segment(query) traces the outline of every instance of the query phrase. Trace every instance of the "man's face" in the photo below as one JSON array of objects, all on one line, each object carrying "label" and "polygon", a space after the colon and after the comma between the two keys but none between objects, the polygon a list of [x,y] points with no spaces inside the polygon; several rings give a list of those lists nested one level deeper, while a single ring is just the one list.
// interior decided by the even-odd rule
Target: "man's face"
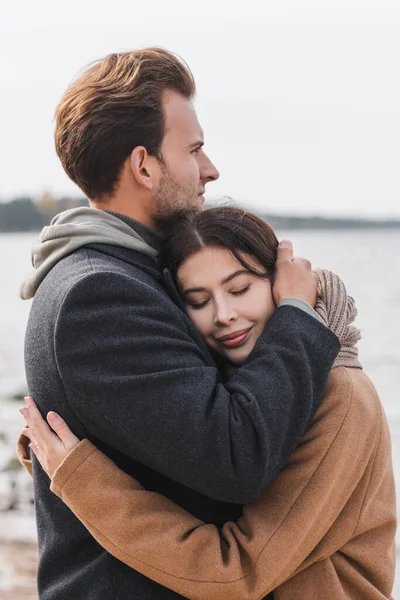
[{"label": "man's face", "polygon": [[162,159],[160,179],[158,187],[152,198],[152,215],[157,218],[165,218],[176,212],[195,209],[201,210],[203,206],[205,187],[208,182],[217,180],[220,175],[203,150],[204,138],[192,101],[173,91],[164,93],[163,104],[165,119],[165,133],[161,148]]}]

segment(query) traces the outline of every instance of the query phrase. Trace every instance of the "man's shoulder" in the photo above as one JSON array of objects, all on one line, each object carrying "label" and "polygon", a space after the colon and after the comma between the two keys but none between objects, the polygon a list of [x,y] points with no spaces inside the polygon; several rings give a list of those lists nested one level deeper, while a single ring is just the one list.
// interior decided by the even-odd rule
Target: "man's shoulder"
[{"label": "man's shoulder", "polygon": [[150,314],[156,319],[175,323],[180,328],[187,329],[188,323],[184,313],[172,299],[168,293],[161,274],[148,258],[135,255],[139,253],[124,254],[124,259],[107,251],[103,252],[93,247],[85,247],[70,254],[52,268],[39,287],[35,295],[30,314],[30,324],[48,321],[54,324],[69,323],[75,319],[93,317],[98,314],[111,319],[117,314],[126,316],[127,320]]},{"label": "man's shoulder", "polygon": [[113,246],[105,244],[92,244],[78,249],[61,260],[54,268],[54,273],[61,272],[66,276],[76,278],[77,269],[83,275],[91,276],[100,273],[105,273],[112,276],[115,274],[124,274],[130,277],[143,278],[149,275],[156,280],[161,279],[161,273],[154,260],[138,251]]},{"label": "man's shoulder", "polygon": [[130,290],[131,294],[133,289],[145,287],[153,290],[157,294],[167,295],[161,283],[162,277],[155,263],[149,258],[137,252],[105,245],[103,244],[83,247],[66,256],[55,265],[48,274],[40,287],[37,295],[38,299],[51,295],[53,303],[57,298],[64,298],[71,294],[78,293],[83,289],[87,289],[91,295],[101,295],[102,290],[109,292],[114,285],[116,290],[122,287]]}]

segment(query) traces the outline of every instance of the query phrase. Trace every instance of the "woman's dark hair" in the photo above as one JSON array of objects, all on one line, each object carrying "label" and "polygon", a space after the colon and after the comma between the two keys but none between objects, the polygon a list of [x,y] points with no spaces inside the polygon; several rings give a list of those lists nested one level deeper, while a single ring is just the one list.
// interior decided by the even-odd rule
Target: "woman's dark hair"
[{"label": "woman's dark hair", "polygon": [[[183,262],[193,254],[204,248],[213,246],[227,249],[243,267],[256,276],[269,277],[274,274],[275,265],[277,254],[278,241],[272,228],[261,218],[240,208],[228,206],[222,206],[194,212],[186,212],[169,223],[168,230],[161,258],[163,266],[169,269],[175,282],[178,269]],[[243,258],[243,253],[250,255],[256,259],[263,267],[263,271],[257,270]]]}]

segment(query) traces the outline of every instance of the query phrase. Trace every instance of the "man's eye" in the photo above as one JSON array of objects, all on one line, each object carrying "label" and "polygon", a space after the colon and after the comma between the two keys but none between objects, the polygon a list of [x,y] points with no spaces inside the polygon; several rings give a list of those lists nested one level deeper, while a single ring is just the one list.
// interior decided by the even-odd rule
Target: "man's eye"
[{"label": "man's eye", "polygon": [[200,146],[196,148],[191,151],[191,153],[197,154],[201,149],[201,146]]},{"label": "man's eye", "polygon": [[236,296],[240,296],[244,294],[250,289],[250,285],[249,285],[244,288],[238,291],[234,291],[230,292],[232,295]]},{"label": "man's eye", "polygon": [[191,306],[189,307],[195,310],[199,310],[204,307],[208,304],[209,300],[205,300],[204,302],[195,304],[194,303],[190,303],[187,305]]}]

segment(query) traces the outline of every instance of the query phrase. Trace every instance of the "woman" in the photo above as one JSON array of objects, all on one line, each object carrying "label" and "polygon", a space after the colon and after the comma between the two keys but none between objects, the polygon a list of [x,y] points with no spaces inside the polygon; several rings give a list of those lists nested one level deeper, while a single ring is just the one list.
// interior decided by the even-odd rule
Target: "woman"
[{"label": "woman", "polygon": [[[330,272],[321,272],[317,312],[341,339],[342,347],[329,381],[324,401],[298,448],[273,482],[256,502],[245,507],[239,523],[226,523],[220,533],[214,525],[205,524],[159,494],[147,492],[86,440],[79,442],[60,417],[50,412],[47,418],[57,435],[50,430],[30,398],[23,412],[29,426],[23,433],[31,439],[30,446],[52,480],[52,489],[75,513],[98,541],[112,554],[141,573],[189,598],[198,599],[260,599],[272,591],[275,600],[302,598],[344,598],[376,600],[390,597],[394,576],[395,501],[388,429],[382,408],[373,386],[360,368],[355,346],[358,336],[351,324],[355,314],[354,305],[340,280]],[[227,374],[245,361],[274,310],[271,282],[276,256],[277,240],[271,229],[259,218],[238,209],[225,207],[194,214],[179,223],[165,247],[165,261],[177,283],[188,314],[208,344],[222,360]],[[29,460],[20,444],[20,456],[29,469]]]}]

